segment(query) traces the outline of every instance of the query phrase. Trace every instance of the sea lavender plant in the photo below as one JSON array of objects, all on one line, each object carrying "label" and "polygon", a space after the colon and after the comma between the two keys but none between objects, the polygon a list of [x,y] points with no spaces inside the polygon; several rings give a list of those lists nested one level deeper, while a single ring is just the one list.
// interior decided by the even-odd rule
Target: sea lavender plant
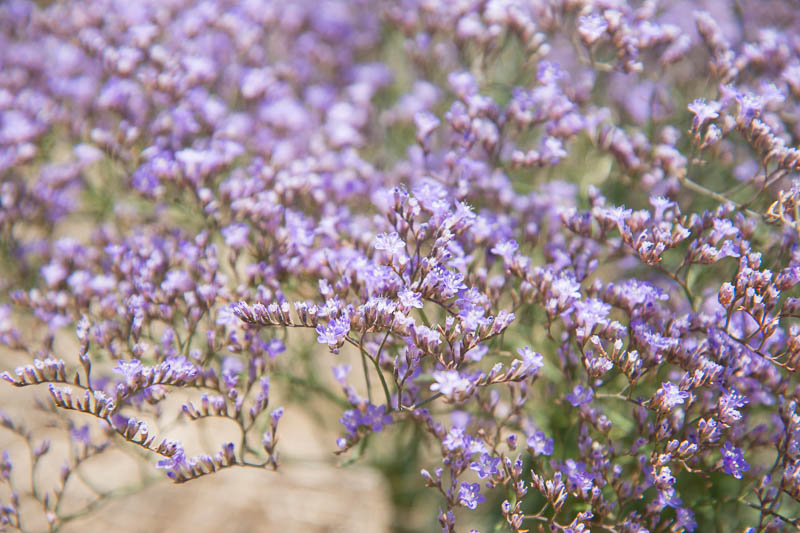
[{"label": "sea lavender plant", "polygon": [[[420,531],[560,531],[565,532],[788,531],[800,528],[800,292],[800,11],[792,0],[710,0],[702,2],[567,0],[348,0],[68,1],[51,3],[11,0],[0,5],[0,339],[8,405],[26,389],[37,391],[36,410],[7,410],[0,419],[6,451],[0,460],[0,530],[56,531],[121,493],[97,491],[80,503],[69,502],[95,457],[123,448],[176,484],[230,469],[278,470],[294,444],[280,439],[279,422],[308,413],[330,434],[330,460],[343,468],[362,460],[388,478],[396,524],[419,523]],[[224,419],[238,430],[207,442],[175,440],[170,430],[209,418]],[[125,490],[145,490],[153,478],[144,475]]]}]

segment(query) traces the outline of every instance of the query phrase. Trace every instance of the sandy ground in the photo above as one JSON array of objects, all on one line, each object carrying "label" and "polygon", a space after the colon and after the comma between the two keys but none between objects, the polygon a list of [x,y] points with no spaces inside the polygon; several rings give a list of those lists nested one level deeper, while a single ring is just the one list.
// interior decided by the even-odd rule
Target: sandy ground
[{"label": "sandy ground", "polygon": [[[279,471],[234,468],[179,485],[173,484],[153,467],[156,457],[141,463],[118,451],[105,453],[90,460],[84,467],[85,476],[96,489],[111,490],[135,483],[140,473],[161,479],[140,492],[110,500],[90,514],[69,522],[61,531],[72,533],[83,532],[227,532],[390,532],[392,511],[385,482],[377,472],[359,464],[339,467],[340,459],[333,456],[336,434],[319,428],[303,409],[289,406],[279,428],[279,450],[285,451]],[[46,385],[17,389],[0,381],[0,408],[15,421],[26,420],[28,429],[35,429],[36,441],[51,439],[51,451],[42,459],[36,479],[41,491],[55,486],[60,466],[67,454],[67,439],[64,430],[44,429],[47,417],[33,409],[35,396],[47,399]],[[236,431],[228,421],[207,420],[201,423],[187,422],[170,434],[170,438],[185,438],[188,453],[215,452],[218,443],[236,439]],[[12,474],[16,486],[22,491],[30,490],[28,450],[20,438],[0,427],[0,450],[8,450],[14,464]],[[80,509],[93,495],[80,480],[72,478],[63,507],[64,512]],[[23,506],[26,532],[47,531],[41,509],[29,498]],[[0,369],[11,369],[25,360],[0,352]],[[8,502],[8,487],[0,485],[0,505]],[[77,414],[81,423],[99,424],[86,415]]]},{"label": "sandy ground", "polygon": [[389,532],[389,511],[381,479],[369,470],[339,469],[325,465],[294,465],[285,467],[277,474],[244,470],[228,471],[181,486],[162,483],[139,494],[111,503],[91,517],[75,521],[65,528],[65,532],[107,531],[126,532],[158,532],[181,531],[204,532],[291,532],[298,531],[319,533],[348,532]]}]

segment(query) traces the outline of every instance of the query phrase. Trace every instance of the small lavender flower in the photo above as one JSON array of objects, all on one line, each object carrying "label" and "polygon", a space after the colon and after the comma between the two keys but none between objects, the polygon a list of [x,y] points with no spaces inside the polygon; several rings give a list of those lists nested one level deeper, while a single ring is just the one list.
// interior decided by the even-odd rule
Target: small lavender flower
[{"label": "small lavender flower", "polygon": [[184,448],[178,448],[174,454],[167,458],[161,460],[156,463],[156,468],[170,470],[173,475],[187,466],[187,458],[183,449]]},{"label": "small lavender flower", "polygon": [[738,118],[740,120],[746,124],[749,124],[755,117],[759,115],[763,107],[763,102],[760,96],[750,93],[739,93],[736,98],[739,105]]},{"label": "small lavender flower", "polygon": [[369,404],[363,416],[361,414],[360,424],[369,427],[374,432],[380,432],[383,428],[383,427],[391,424],[393,420],[391,415],[386,413],[386,406],[384,405],[378,406]]},{"label": "small lavender flower", "polygon": [[501,458],[492,456],[487,453],[485,453],[480,456],[479,461],[472,462],[470,465],[470,469],[476,472],[481,479],[498,474],[500,471],[498,467],[501,462]]},{"label": "small lavender flower", "polygon": [[560,309],[569,309],[574,301],[580,297],[580,285],[571,275],[563,275],[554,280],[550,286],[551,293],[553,297],[552,301],[554,306]]},{"label": "small lavender flower", "polygon": [[657,392],[654,400],[658,408],[666,412],[670,412],[678,405],[682,404],[690,397],[690,393],[681,390],[674,384],[670,382],[664,382]]},{"label": "small lavender flower", "polygon": [[347,377],[351,369],[351,366],[346,364],[342,364],[340,365],[336,365],[332,367],[334,378],[343,388],[346,384]]},{"label": "small lavender flower", "polygon": [[516,241],[512,239],[507,241],[500,242],[493,247],[490,252],[503,258],[506,264],[511,264],[513,261],[514,255],[517,251],[519,247]]},{"label": "small lavender flower", "polygon": [[565,398],[572,406],[577,407],[591,403],[594,397],[594,391],[590,388],[585,388],[581,385],[576,385],[571,393],[566,395]]},{"label": "small lavender flower", "polygon": [[572,459],[567,459],[564,464],[562,470],[565,474],[567,478],[567,485],[573,490],[584,493],[589,492],[594,484],[594,475],[587,472],[585,463],[581,462],[577,462]]},{"label": "small lavender flower", "polygon": [[486,501],[485,497],[480,492],[480,485],[477,483],[471,483],[462,482],[459,489],[458,494],[459,503],[465,507],[475,510],[479,504]]},{"label": "small lavender flower", "polygon": [[716,101],[708,102],[704,99],[697,99],[688,105],[688,109],[694,114],[692,129],[697,132],[708,121],[720,117],[718,112],[720,107]]},{"label": "small lavender flower", "polygon": [[130,386],[143,374],[144,367],[138,359],[133,359],[129,360],[119,360],[113,370],[113,371],[123,376],[124,382]]},{"label": "small lavender flower", "polygon": [[547,436],[541,431],[537,431],[527,438],[527,445],[533,452],[535,456],[541,455],[545,455],[549,456],[553,454],[554,448],[554,439],[545,437]]},{"label": "small lavender flower", "polygon": [[277,426],[278,422],[282,417],[284,413],[284,409],[281,407],[274,409],[270,414],[270,423],[272,427]]},{"label": "small lavender flower", "polygon": [[460,427],[453,427],[445,436],[442,440],[443,447],[452,452],[460,449],[464,450],[468,449],[473,439],[470,435],[466,433],[464,429]]},{"label": "small lavender flower", "polygon": [[400,302],[401,306],[407,309],[414,308],[420,308],[420,309],[424,307],[420,293],[412,291],[408,289],[402,289],[398,294],[398,298]]},{"label": "small lavender flower", "polygon": [[392,257],[403,254],[405,250],[405,244],[396,232],[380,234],[375,238],[375,249],[385,251],[388,256]]},{"label": "small lavender flower", "polygon": [[240,374],[244,368],[244,363],[236,357],[227,357],[223,359],[221,367],[221,376],[225,384],[229,389],[233,389],[238,382]]},{"label": "small lavender flower", "polygon": [[553,166],[557,164],[568,155],[568,152],[564,149],[562,141],[560,139],[553,137],[547,137],[542,142],[540,149],[540,161],[547,165]]},{"label": "small lavender flower", "polygon": [[748,404],[749,400],[744,396],[738,393],[737,389],[732,389],[725,392],[720,398],[718,403],[719,413],[719,419],[722,423],[729,424],[733,424],[741,419],[743,414],[738,410]]},{"label": "small lavender flower", "polygon": [[584,301],[580,300],[576,302],[574,307],[576,321],[585,328],[586,332],[591,332],[596,325],[604,323],[611,309],[611,305],[593,298]]},{"label": "small lavender flower", "polygon": [[346,337],[350,330],[350,322],[344,317],[330,320],[326,326],[318,325],[315,330],[318,333],[317,342],[328,345],[331,349],[335,351],[342,346]]},{"label": "small lavender flower", "polygon": [[239,249],[248,246],[249,242],[248,237],[250,229],[246,224],[233,224],[222,229],[221,233],[227,245],[235,249]]},{"label": "small lavender flower", "polygon": [[278,339],[271,339],[266,346],[266,350],[270,358],[273,359],[282,353],[286,352],[286,347],[283,342]]},{"label": "small lavender flower", "polygon": [[750,470],[750,466],[744,459],[742,450],[733,446],[729,441],[726,441],[722,449],[721,450],[723,471],[727,474],[732,476],[737,479],[741,479],[743,473]]},{"label": "small lavender flower", "polygon": [[11,461],[10,456],[7,450],[3,450],[2,454],[2,458],[0,460],[0,477],[7,482],[9,481],[13,465]]},{"label": "small lavender flower", "polygon": [[444,371],[434,371],[432,375],[436,382],[430,386],[430,390],[434,392],[439,392],[444,396],[450,400],[455,400],[460,396],[468,392],[473,386],[472,382],[455,370],[448,370]]},{"label": "small lavender flower", "polygon": [[675,525],[680,528],[684,528],[686,531],[691,532],[695,531],[697,529],[698,525],[695,519],[694,513],[689,509],[684,507],[676,507],[676,521]]},{"label": "small lavender flower", "polygon": [[523,366],[520,372],[528,376],[532,376],[538,374],[540,369],[544,366],[543,356],[537,352],[533,352],[529,346],[526,346],[517,350],[518,354],[523,358]]},{"label": "small lavender flower", "polygon": [[593,13],[591,14],[583,15],[579,17],[579,21],[578,32],[586,44],[590,46],[602,37],[608,28],[608,25],[606,21],[600,14]]},{"label": "small lavender flower", "polygon": [[440,122],[438,118],[431,113],[424,111],[414,114],[414,122],[417,128],[417,139],[421,144],[425,144],[428,138],[435,129],[439,126]]},{"label": "small lavender flower", "polygon": [[79,427],[74,427],[70,429],[70,438],[75,442],[87,446],[91,445],[90,434],[90,429],[88,425],[84,425]]}]

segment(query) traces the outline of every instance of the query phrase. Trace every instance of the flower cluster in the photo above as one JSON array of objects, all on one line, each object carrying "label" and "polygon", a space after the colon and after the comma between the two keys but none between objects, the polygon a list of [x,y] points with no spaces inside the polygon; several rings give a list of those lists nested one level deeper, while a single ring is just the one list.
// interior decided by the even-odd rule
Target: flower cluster
[{"label": "flower cluster", "polygon": [[[528,531],[780,531],[800,527],[800,292],[800,16],[793,0],[720,0],[697,3],[614,0],[348,0],[68,1],[51,3],[11,0],[0,5],[0,369],[9,395],[17,388],[41,389],[46,428],[3,413],[0,430],[30,448],[29,464],[6,452],[0,460],[0,529],[23,529],[26,512],[41,510],[51,532],[82,514],[63,512],[62,501],[92,457],[120,447],[134,448],[177,483],[229,468],[280,469],[279,420],[309,414],[331,433],[331,458],[343,467],[363,458],[389,478],[398,519],[430,513],[422,528]],[[187,425],[214,416],[237,428],[239,441],[221,436],[206,453],[186,454],[197,446],[163,437],[175,419]],[[70,448],[47,490],[35,482],[57,450],[43,434],[60,427]]]}]

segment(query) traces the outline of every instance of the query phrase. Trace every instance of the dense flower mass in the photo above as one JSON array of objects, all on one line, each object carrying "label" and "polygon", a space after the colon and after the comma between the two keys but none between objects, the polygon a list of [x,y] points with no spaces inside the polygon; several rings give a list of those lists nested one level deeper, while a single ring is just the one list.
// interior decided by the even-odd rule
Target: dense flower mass
[{"label": "dense flower mass", "polygon": [[[560,531],[564,532],[789,531],[800,527],[800,152],[800,11],[793,0],[638,1],[634,0],[245,0],[69,0],[58,2],[9,1],[0,4],[0,374],[8,386],[41,390],[42,419],[2,413],[0,431],[31,450],[23,459],[7,450],[0,460],[0,529],[30,531],[27,513],[40,513],[51,532],[98,506],[109,494],[96,493],[83,510],[66,513],[63,504],[90,458],[118,448],[133,449],[177,484],[230,468],[277,469],[293,442],[279,439],[279,421],[306,412],[324,428],[338,424],[329,446],[341,468],[362,459],[389,478],[397,524],[428,513],[420,531]],[[210,417],[233,423],[241,440],[194,443],[164,437],[170,427]],[[62,429],[71,446],[50,446],[53,429]]]}]

